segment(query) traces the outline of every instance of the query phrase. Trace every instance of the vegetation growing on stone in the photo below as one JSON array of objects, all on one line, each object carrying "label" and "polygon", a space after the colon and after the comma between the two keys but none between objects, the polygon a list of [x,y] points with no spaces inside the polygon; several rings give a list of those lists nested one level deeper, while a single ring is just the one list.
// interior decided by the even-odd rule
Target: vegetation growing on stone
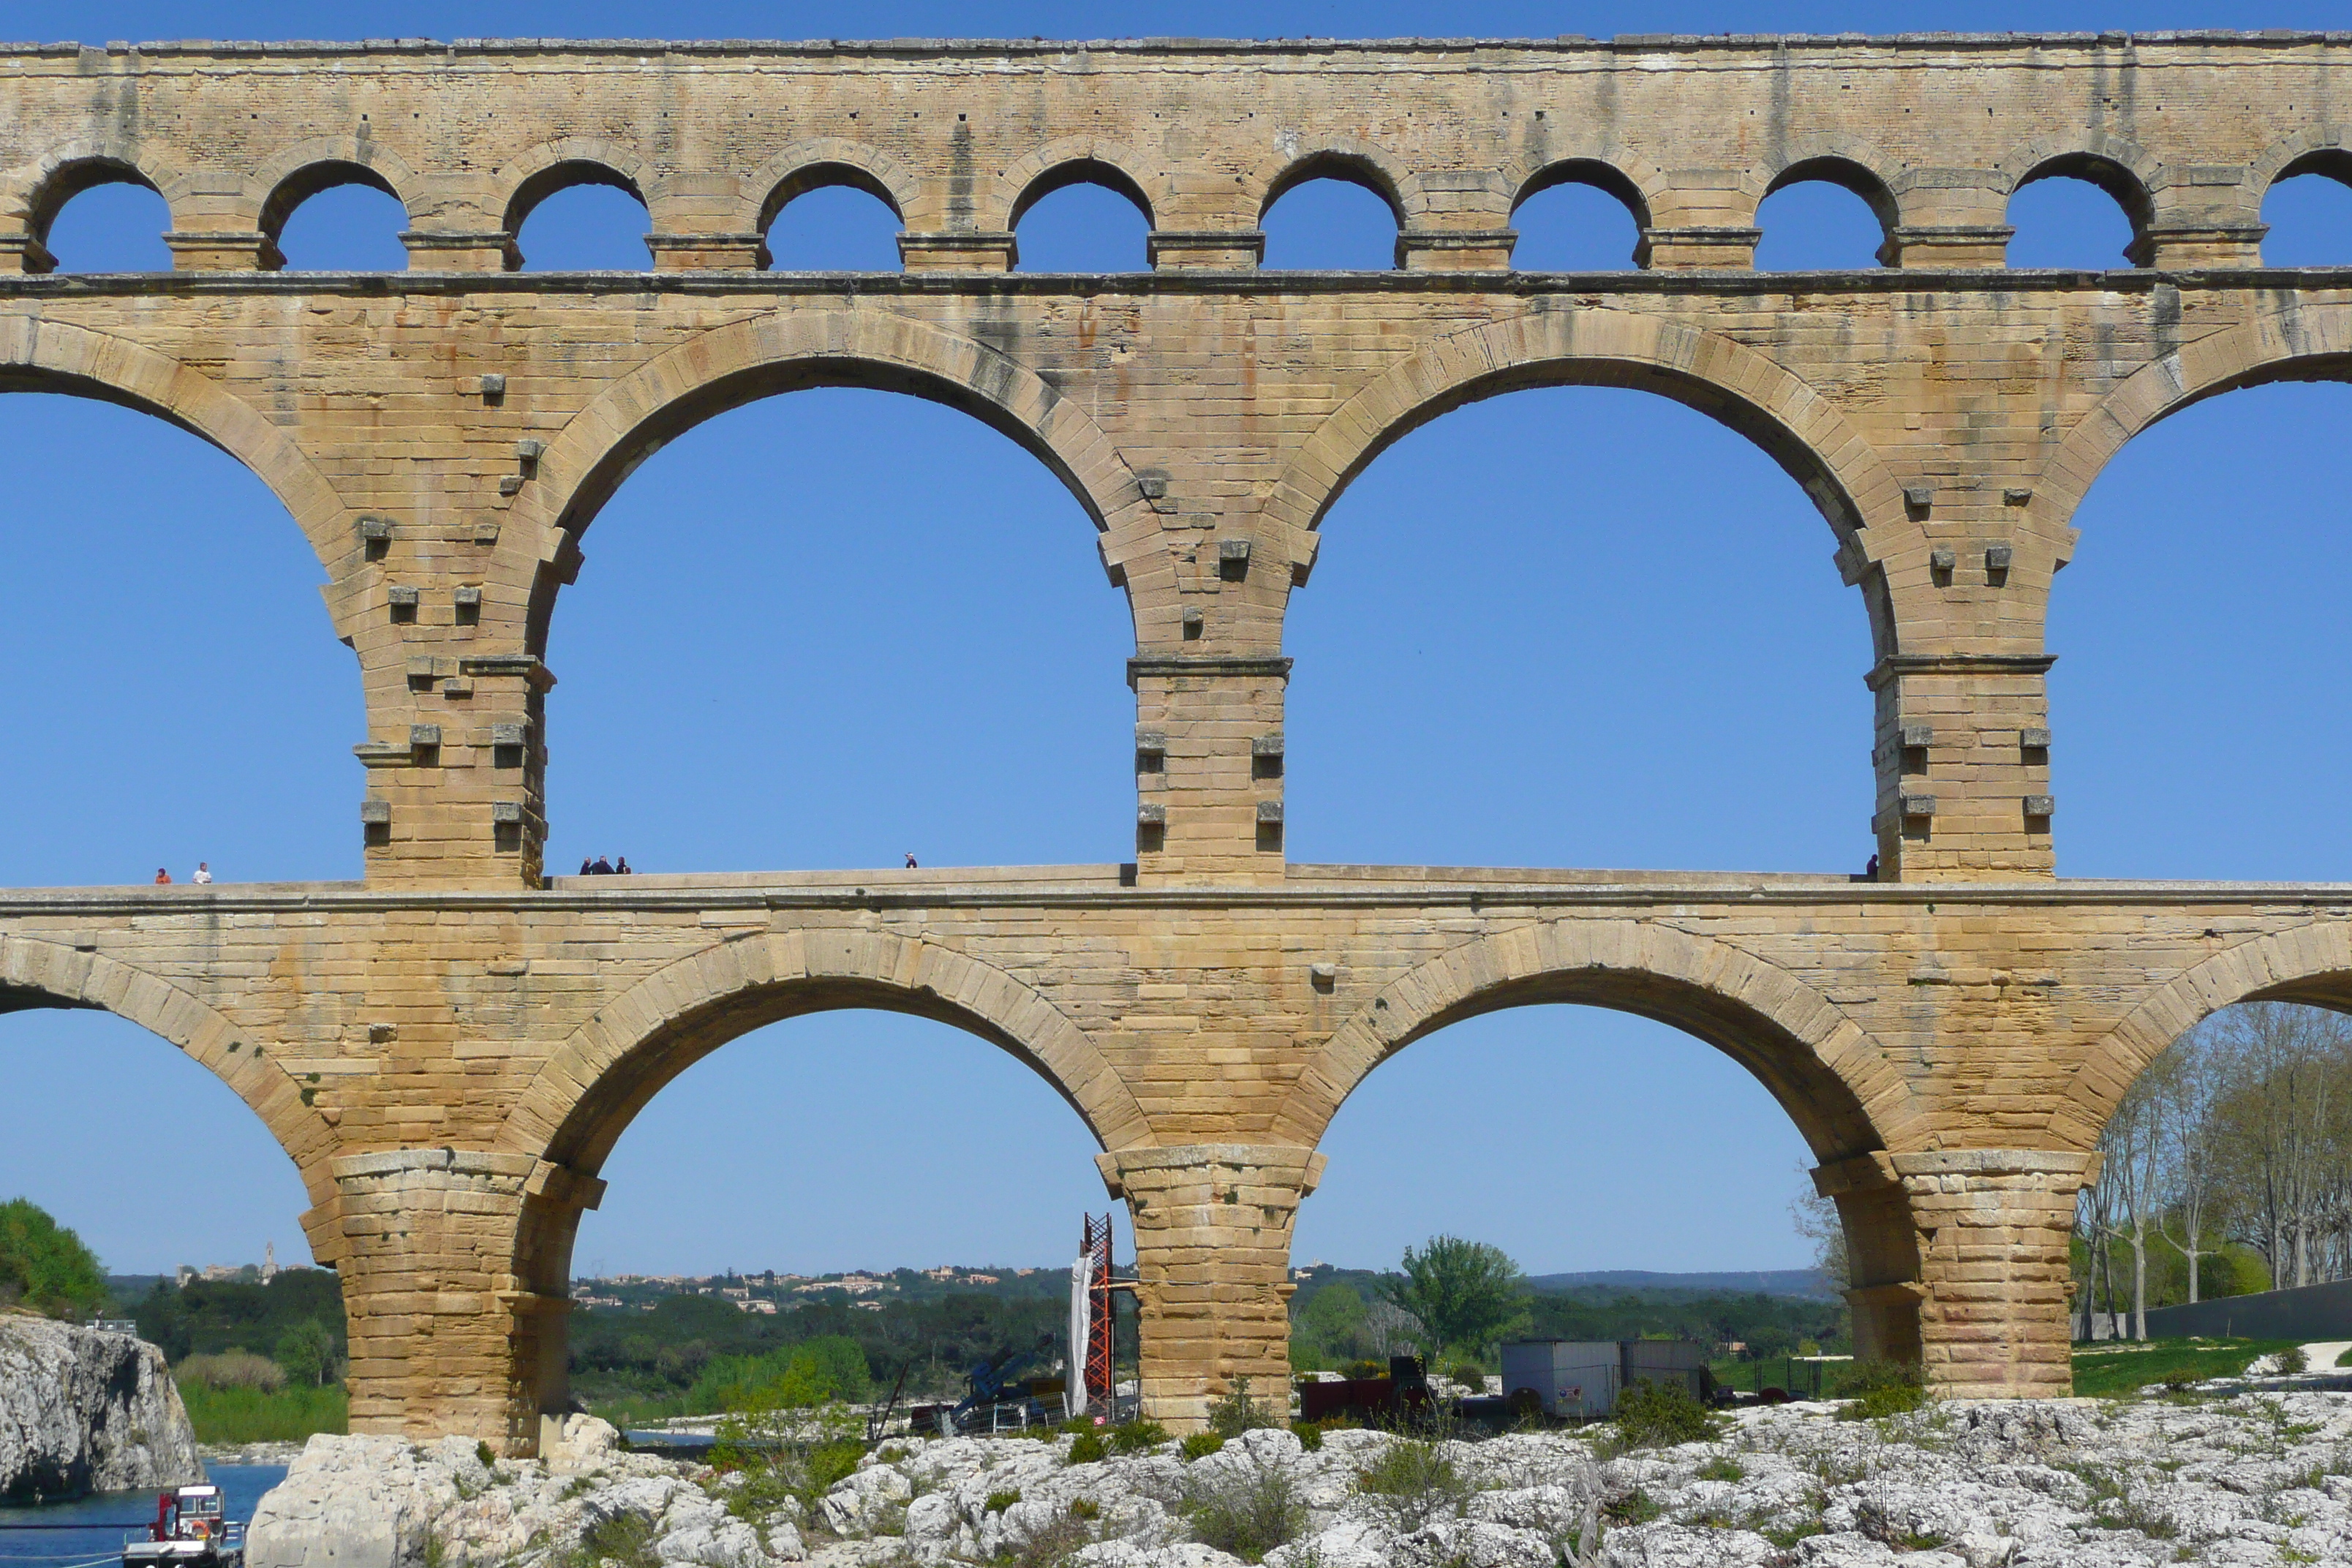
[{"label": "vegetation growing on stone", "polygon": [[108,1301],[104,1273],[96,1257],[73,1230],[58,1225],[51,1215],[30,1201],[20,1197],[0,1204],[0,1307],[19,1306],[51,1316],[79,1319],[97,1314]]}]

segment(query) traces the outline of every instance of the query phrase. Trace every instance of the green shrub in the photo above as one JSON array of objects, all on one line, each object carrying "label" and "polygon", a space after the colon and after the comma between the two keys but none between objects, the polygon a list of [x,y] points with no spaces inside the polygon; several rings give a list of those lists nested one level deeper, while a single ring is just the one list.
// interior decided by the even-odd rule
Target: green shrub
[{"label": "green shrub", "polygon": [[288,1329],[278,1339],[273,1357],[290,1381],[310,1386],[321,1386],[334,1379],[336,1369],[336,1344],[331,1330],[316,1319],[304,1319]]},{"label": "green shrub", "polygon": [[1618,1395],[1615,1418],[1619,1440],[1628,1448],[1664,1447],[1713,1440],[1720,1436],[1723,1423],[1697,1403],[1684,1382],[1678,1378],[1662,1382],[1641,1380],[1622,1389]]},{"label": "green shrub", "polygon": [[1088,1521],[1099,1520],[1101,1512],[1100,1504],[1089,1499],[1079,1498],[1072,1500],[1067,1510],[1069,1516],[1076,1520]]},{"label": "green shrub", "polygon": [[1219,1452],[1226,1445],[1223,1436],[1213,1431],[1192,1434],[1184,1438],[1180,1447],[1181,1458],[1188,1462]]},{"label": "green shrub", "polygon": [[1350,1381],[1367,1381],[1388,1377],[1390,1370],[1386,1363],[1370,1359],[1360,1359],[1349,1363],[1342,1370],[1346,1378]]},{"label": "green shrub", "polygon": [[2273,1358],[2276,1371],[2281,1375],[2298,1375],[2309,1371],[2308,1356],[2304,1348],[2299,1343],[2278,1352]]},{"label": "green shrub", "polygon": [[1484,1367],[1479,1363],[1469,1361],[1459,1361],[1448,1368],[1446,1374],[1452,1381],[1466,1386],[1475,1391],[1483,1387],[1486,1375]]},{"label": "green shrub", "polygon": [[1234,1437],[1248,1430],[1278,1427],[1286,1424],[1283,1418],[1251,1396],[1251,1379],[1245,1376],[1236,1379],[1233,1392],[1226,1397],[1212,1402],[1207,1412],[1210,1431],[1228,1438]]},{"label": "green shrub", "polygon": [[0,1205],[0,1307],[17,1304],[52,1316],[82,1317],[98,1313],[108,1301],[103,1271],[97,1258],[71,1229],[58,1226],[48,1214],[26,1199],[17,1198]]},{"label": "green shrub", "polygon": [[201,1384],[183,1384],[180,1392],[199,1443],[299,1442],[317,1433],[343,1434],[348,1430],[348,1396],[340,1384],[320,1388],[286,1387],[272,1393],[251,1387],[212,1388]]},{"label": "green shrub", "polygon": [[1252,1563],[1260,1563],[1267,1552],[1296,1539],[1307,1522],[1307,1511],[1289,1474],[1279,1467],[1251,1464],[1213,1468],[1213,1473],[1192,1472],[1187,1476],[1181,1505],[1196,1540]]},{"label": "green shrub", "polygon": [[821,1337],[761,1355],[714,1356],[707,1363],[686,1396],[695,1414],[808,1408],[836,1400],[856,1402],[870,1397],[871,1379],[864,1352],[853,1340],[838,1335]]},{"label": "green shrub", "polygon": [[984,1511],[990,1513],[1003,1512],[1022,1500],[1022,1493],[1018,1489],[992,1492],[985,1500]]},{"label": "green shrub", "polygon": [[173,1377],[184,1394],[192,1387],[214,1390],[249,1389],[267,1394],[278,1394],[288,1385],[287,1371],[275,1361],[241,1350],[233,1350],[215,1354],[188,1356],[173,1369]]},{"label": "green shrub", "polygon": [[1879,1360],[1857,1362],[1835,1382],[1834,1395],[1848,1402],[1837,1413],[1840,1419],[1854,1421],[1880,1418],[1919,1409],[1928,1400],[1921,1368],[1915,1364]]},{"label": "green shrub", "polygon": [[1401,1438],[1388,1446],[1371,1463],[1359,1471],[1354,1483],[1358,1494],[1377,1500],[1400,1531],[1417,1530],[1436,1518],[1453,1515],[1471,1489],[1461,1474],[1435,1443]]},{"label": "green shrub", "polygon": [[1696,1471],[1697,1479],[1737,1483],[1745,1479],[1746,1473],[1743,1467],[1728,1455],[1721,1455],[1710,1459]]},{"label": "green shrub", "polygon": [[1123,1456],[1146,1452],[1169,1441],[1171,1436],[1164,1426],[1155,1421],[1137,1419],[1111,1427],[1109,1435],[1112,1450]]},{"label": "green shrub", "polygon": [[1066,1464],[1073,1466],[1095,1463],[1105,1458],[1109,1450],[1109,1446],[1098,1432],[1088,1430],[1080,1433],[1074,1439],[1066,1458]]},{"label": "green shrub", "polygon": [[1290,1429],[1299,1439],[1303,1450],[1309,1452],[1318,1451],[1322,1446],[1324,1427],[1318,1422],[1298,1421],[1292,1424]]}]

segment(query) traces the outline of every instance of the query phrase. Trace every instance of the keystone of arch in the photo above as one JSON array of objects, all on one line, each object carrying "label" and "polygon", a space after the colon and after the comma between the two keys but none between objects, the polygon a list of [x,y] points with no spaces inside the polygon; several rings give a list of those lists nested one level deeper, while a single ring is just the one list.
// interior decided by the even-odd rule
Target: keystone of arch
[{"label": "keystone of arch", "polygon": [[240,461],[268,487],[300,527],[330,577],[340,576],[339,563],[356,545],[344,522],[345,506],[331,486],[291,439],[247,404],[176,360],[118,336],[19,312],[0,313],[0,380],[26,381],[52,376],[100,390],[97,395],[166,419],[198,436]]},{"label": "keystone of arch", "polygon": [[177,1047],[227,1085],[248,1106],[299,1168],[312,1204],[324,1202],[335,1191],[328,1159],[339,1146],[338,1134],[320,1112],[301,1100],[301,1088],[289,1071],[253,1043],[255,1036],[169,981],[93,952],[21,936],[0,935],[0,986],[51,998],[57,1006],[103,1010],[137,1024]]},{"label": "keystone of arch", "polygon": [[1837,531],[1842,546],[1870,563],[1891,561],[1925,538],[1906,515],[1900,484],[1883,460],[1827,399],[1772,360],[1727,338],[1642,314],[1605,308],[1537,310],[1446,335],[1381,375],[1325,419],[1305,441],[1266,502],[1265,510],[1298,580],[1313,561],[1321,517],[1347,484],[1385,447],[1428,419],[1460,405],[1481,382],[1504,381],[1532,385],[1575,382],[1579,377],[1549,372],[1621,363],[1663,372],[1671,379],[1708,387],[1769,420],[1784,447],[1800,449],[1819,472],[1802,472],[1788,451],[1766,447],[1803,486]]},{"label": "keystone of arch", "polygon": [[585,1140],[591,1130],[574,1126],[581,1110],[607,1075],[677,1030],[730,1003],[827,982],[863,983],[881,996],[904,999],[908,1011],[952,1022],[1012,1050],[1065,1097],[1106,1149],[1150,1145],[1157,1141],[1133,1092],[1088,1037],[1048,999],[1004,970],[934,942],[874,930],[809,930],[768,933],[709,945],[647,975],[580,1026],[539,1069],[500,1131],[499,1147],[544,1158],[570,1152],[557,1144]]},{"label": "keystone of arch", "polygon": [[711,330],[676,345],[607,388],[563,425],[539,462],[540,480],[526,489],[511,518],[529,531],[541,562],[556,563],[566,542],[564,526],[590,478],[652,421],[735,377],[803,363],[840,362],[905,372],[954,389],[992,410],[1076,492],[1101,533],[1099,546],[1109,567],[1160,548],[1158,522],[1122,453],[1086,411],[1002,353],[970,338],[873,307],[781,310]]},{"label": "keystone of arch", "polygon": [[[1733,946],[1650,921],[1569,920],[1533,922],[1463,943],[1393,981],[1345,1021],[1308,1063],[1274,1121],[1269,1140],[1315,1147],[1340,1104],[1391,1055],[1446,1023],[1507,1005],[1549,977],[1622,975],[1626,998],[1658,981],[1744,1019],[1755,1058],[1780,1057],[1790,1089],[1834,1088],[1850,1104],[1792,1105],[1776,1091],[1822,1161],[1917,1144],[1923,1121],[1910,1087],[1872,1038],[1821,994],[1777,965]],[[1597,986],[1577,999],[1597,1006],[1623,1005]]]},{"label": "keystone of arch", "polygon": [[2204,959],[2146,997],[2098,1043],[2071,1079],[2048,1125],[2053,1135],[2043,1146],[2090,1151],[2128,1088],[2168,1046],[2215,1012],[2247,1000],[2305,1000],[2315,982],[2333,980],[2338,995],[2327,1004],[2343,1009],[2352,998],[2352,925],[2341,921],[2316,921],[2241,942]]},{"label": "keystone of arch", "polygon": [[2352,358],[2352,305],[2338,303],[2288,303],[2275,306],[2251,321],[2190,342],[2129,375],[2074,426],[2045,467],[2028,515],[2042,514],[2053,527],[2063,530],[2105,465],[2133,438],[2161,418],[2207,396],[2284,374],[2299,363]]}]

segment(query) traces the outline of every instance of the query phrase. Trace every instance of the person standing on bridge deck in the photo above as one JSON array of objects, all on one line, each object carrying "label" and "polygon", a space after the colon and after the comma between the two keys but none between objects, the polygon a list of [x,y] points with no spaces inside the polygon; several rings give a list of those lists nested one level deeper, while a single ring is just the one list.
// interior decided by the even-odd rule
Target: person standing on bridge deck
[{"label": "person standing on bridge deck", "polygon": [[919,868],[917,858],[912,852],[907,852],[905,856],[905,868]]},{"label": "person standing on bridge deck", "polygon": [[155,885],[171,885],[172,879],[166,868],[159,868],[154,878]]},{"label": "person standing on bridge deck", "polygon": [[614,874],[621,875],[626,875],[633,874],[625,855],[616,858],[613,869]]},{"label": "person standing on bridge deck", "polygon": [[199,865],[190,880],[196,885],[210,885],[214,879],[208,868],[208,862],[200,861]]},{"label": "person standing on bridge deck", "polygon": [[608,875],[613,873],[613,867],[604,857],[598,856],[590,869],[590,874],[600,875]]}]

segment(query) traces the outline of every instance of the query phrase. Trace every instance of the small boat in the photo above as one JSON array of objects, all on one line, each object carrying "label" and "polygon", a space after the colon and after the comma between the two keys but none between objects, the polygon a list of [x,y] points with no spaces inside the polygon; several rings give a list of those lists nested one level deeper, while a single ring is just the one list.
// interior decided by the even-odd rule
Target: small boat
[{"label": "small boat", "polygon": [[185,1485],[158,1495],[156,1518],[146,1537],[127,1539],[121,1556],[124,1568],[244,1568],[244,1525],[225,1519],[222,1492],[216,1485]]}]

